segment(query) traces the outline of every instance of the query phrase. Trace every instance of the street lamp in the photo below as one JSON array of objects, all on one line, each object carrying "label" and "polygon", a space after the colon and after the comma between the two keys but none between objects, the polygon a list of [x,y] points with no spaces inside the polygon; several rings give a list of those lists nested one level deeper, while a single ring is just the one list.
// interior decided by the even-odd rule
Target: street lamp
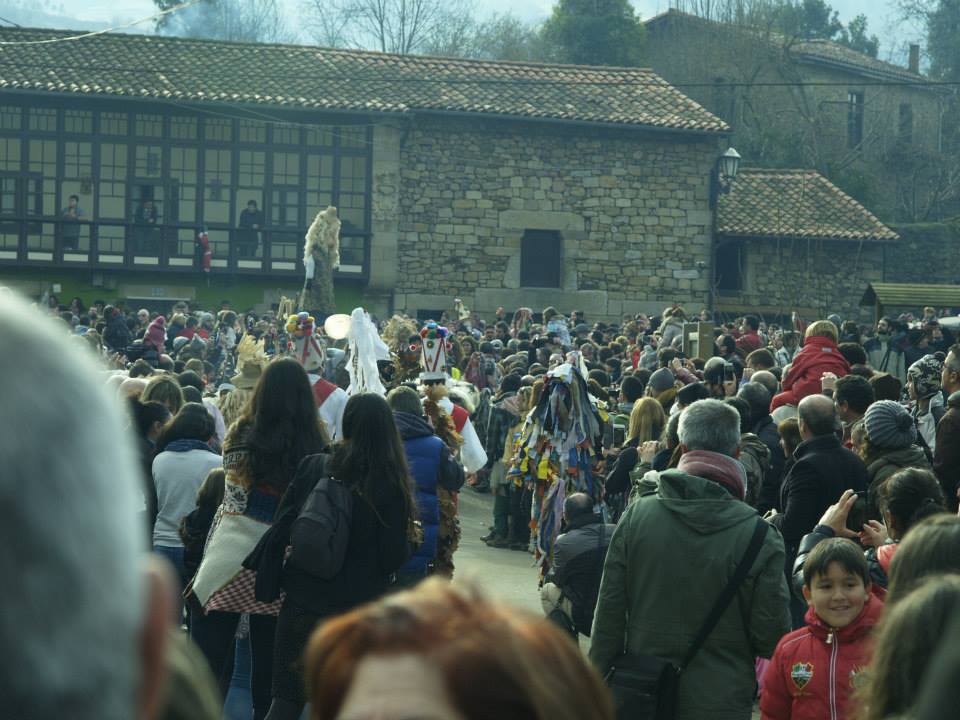
[{"label": "street lamp", "polygon": [[710,207],[715,208],[720,194],[725,194],[729,192],[738,172],[741,156],[732,146],[726,150],[717,160],[711,175]]}]

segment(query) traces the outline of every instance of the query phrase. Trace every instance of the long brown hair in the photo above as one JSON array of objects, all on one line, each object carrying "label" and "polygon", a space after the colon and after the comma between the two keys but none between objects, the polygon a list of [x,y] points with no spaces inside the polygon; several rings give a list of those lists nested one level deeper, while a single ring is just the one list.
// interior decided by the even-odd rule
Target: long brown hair
[{"label": "long brown hair", "polygon": [[614,720],[611,699],[600,678],[575,645],[547,620],[487,599],[476,588],[452,585],[435,577],[420,584],[415,590],[393,595],[322,624],[310,640],[306,654],[306,682],[314,720],[333,720],[340,712],[359,665],[366,657],[415,654],[443,675],[452,705],[468,720]]},{"label": "long brown hair", "polygon": [[885,603],[888,608],[905,598],[926,576],[947,573],[960,573],[960,517],[942,512],[913,526],[899,545],[891,563],[889,575],[889,588]]},{"label": "long brown hair", "polygon": [[291,358],[283,358],[270,363],[261,375],[239,421],[240,426],[247,428],[246,442],[249,450],[253,480],[281,491],[286,489],[303,457],[323,451],[328,443],[319,420],[315,399],[306,372],[300,364]]},{"label": "long brown hair", "polygon": [[887,610],[878,630],[876,648],[867,678],[867,683],[857,697],[861,708],[858,720],[882,720],[886,718],[907,716],[918,697],[932,660],[939,646],[952,637],[944,632],[960,611],[960,575],[950,574],[929,577],[898,604]]}]

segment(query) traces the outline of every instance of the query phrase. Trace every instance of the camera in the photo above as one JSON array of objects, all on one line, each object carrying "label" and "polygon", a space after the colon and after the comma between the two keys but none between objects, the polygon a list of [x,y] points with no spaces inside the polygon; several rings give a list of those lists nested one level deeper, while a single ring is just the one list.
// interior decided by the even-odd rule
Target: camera
[{"label": "camera", "polygon": [[736,382],[736,375],[734,365],[727,361],[724,365],[724,382]]}]

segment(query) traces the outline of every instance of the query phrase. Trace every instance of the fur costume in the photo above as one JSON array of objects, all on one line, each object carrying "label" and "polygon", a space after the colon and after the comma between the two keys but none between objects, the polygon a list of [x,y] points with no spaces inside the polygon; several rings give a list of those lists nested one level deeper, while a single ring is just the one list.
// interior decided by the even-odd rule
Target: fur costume
[{"label": "fur costume", "polygon": [[[434,563],[434,573],[449,578],[453,577],[455,566],[452,558],[459,545],[461,530],[458,515],[458,494],[439,487],[437,489],[440,511],[440,519],[437,556]],[[425,413],[438,437],[447,445],[453,455],[457,457],[464,440],[456,430],[452,418],[444,412],[437,402],[447,393],[442,385],[434,385],[426,388],[426,397],[423,404]]]},{"label": "fur costume", "polygon": [[300,305],[328,314],[335,312],[332,271],[340,265],[339,246],[339,234],[342,223],[337,216],[337,209],[331,205],[324,210],[318,212],[306,234],[304,252],[305,280]]}]

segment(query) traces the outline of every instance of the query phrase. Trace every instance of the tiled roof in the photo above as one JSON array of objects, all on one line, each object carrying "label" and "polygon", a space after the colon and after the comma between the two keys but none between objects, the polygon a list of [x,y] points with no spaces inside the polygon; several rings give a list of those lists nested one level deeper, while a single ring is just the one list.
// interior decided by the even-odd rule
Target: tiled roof
[{"label": "tiled roof", "polygon": [[[930,79],[925,76],[911,72],[909,69],[880,60],[835,42],[823,39],[809,40],[792,40],[781,34],[760,29],[757,37],[766,38],[775,49],[788,48],[791,55],[798,59],[813,62],[825,62],[835,65],[841,65],[853,73],[892,78],[901,81],[911,81],[921,84],[929,83]],[[644,24],[651,28],[667,20],[681,20],[688,23],[698,23],[715,28],[726,28],[732,31],[750,31],[750,29],[700,17],[671,8],[646,20]]]},{"label": "tiled roof", "polygon": [[917,307],[928,305],[939,307],[960,307],[960,286],[949,285],[902,284],[882,283],[871,283],[868,287],[860,303],[861,306],[873,306],[877,304],[888,307]]},{"label": "tiled roof", "polygon": [[868,74],[892,77],[904,81],[913,81],[919,83],[929,82],[929,78],[912,72],[906,68],[883,61],[852,49],[838,43],[827,40],[808,40],[796,42],[790,46],[790,54],[815,62],[822,61],[842,65],[855,72],[864,72]]},{"label": "tiled roof", "polygon": [[865,241],[891,241],[900,239],[897,234],[883,224],[865,208],[815,170],[785,170],[741,169],[729,192],[719,197],[717,216],[717,232],[724,235],[798,239],[815,239]]},{"label": "tiled roof", "polygon": [[[725,132],[730,128],[723,122],[649,70],[454,59],[299,46],[243,43],[123,34],[108,34],[47,44],[0,45],[0,88],[184,101],[249,104],[368,113],[451,112],[564,121],[581,121],[674,130]],[[73,35],[66,31],[2,28],[0,43],[46,40]]]}]

